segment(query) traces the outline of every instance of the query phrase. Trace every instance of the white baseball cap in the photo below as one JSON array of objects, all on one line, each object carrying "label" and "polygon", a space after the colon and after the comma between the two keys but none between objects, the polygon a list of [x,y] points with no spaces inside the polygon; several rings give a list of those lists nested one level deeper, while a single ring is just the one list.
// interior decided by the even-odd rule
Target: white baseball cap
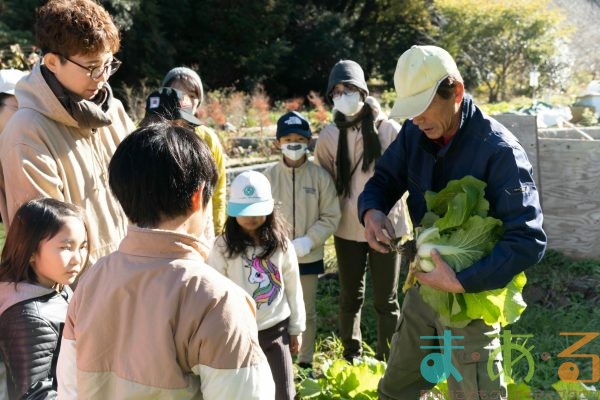
[{"label": "white baseball cap", "polygon": [[434,97],[440,83],[449,76],[461,76],[453,58],[446,50],[435,46],[418,46],[414,45],[400,56],[394,75],[394,82],[397,98],[390,114],[392,119],[412,118],[422,113],[427,109]]},{"label": "white baseball cap", "polygon": [[266,176],[261,173],[254,171],[247,171],[238,175],[231,184],[230,189],[230,195],[227,207],[227,211],[228,215],[233,217],[242,216],[265,216],[273,213],[274,203],[271,191],[271,186]]},{"label": "white baseball cap", "polygon": [[16,84],[21,78],[27,74],[26,72],[14,69],[2,69],[0,72],[0,93],[4,93],[14,95],[15,88]]}]

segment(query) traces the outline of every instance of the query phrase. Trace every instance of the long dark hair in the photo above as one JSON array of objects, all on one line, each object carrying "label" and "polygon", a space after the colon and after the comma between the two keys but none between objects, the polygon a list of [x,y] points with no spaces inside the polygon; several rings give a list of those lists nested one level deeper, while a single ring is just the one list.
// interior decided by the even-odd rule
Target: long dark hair
[{"label": "long dark hair", "polygon": [[356,116],[348,120],[345,115],[337,111],[334,112],[334,122],[339,130],[338,144],[336,158],[336,177],[335,184],[338,195],[342,197],[349,197],[351,194],[350,183],[355,166],[351,166],[350,162],[347,135],[347,129],[360,123],[363,141],[362,172],[368,171],[370,165],[380,157],[382,151],[377,132],[372,108],[368,104],[364,103],[363,107]]},{"label": "long dark hair", "polygon": [[278,247],[287,252],[287,243],[286,238],[288,233],[285,224],[280,216],[278,211],[275,208],[272,213],[266,216],[266,221],[258,230],[258,243],[255,243],[254,239],[247,234],[237,222],[236,217],[228,216],[224,226],[223,236],[227,247],[227,257],[232,257],[236,255],[243,254],[246,248],[251,246],[260,245],[264,249],[262,253],[256,256],[264,259],[269,257],[275,252]]},{"label": "long dark hair", "polygon": [[[10,226],[4,247],[2,251],[0,265],[0,282],[25,282],[37,283],[38,279],[30,262],[33,255],[38,251],[40,243],[44,240],[53,238],[65,224],[65,218],[74,217],[80,220],[85,226],[86,236],[88,232],[83,213],[80,207],[51,198],[44,198],[27,201],[17,211]],[[82,262],[82,266],[87,265],[87,259]]]}]

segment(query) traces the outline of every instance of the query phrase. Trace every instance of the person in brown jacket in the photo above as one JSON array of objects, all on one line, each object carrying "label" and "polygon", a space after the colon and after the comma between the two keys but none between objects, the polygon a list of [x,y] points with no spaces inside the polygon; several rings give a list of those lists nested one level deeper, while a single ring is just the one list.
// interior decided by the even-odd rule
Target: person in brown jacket
[{"label": "person in brown jacket", "polygon": [[255,302],[245,291],[205,263],[207,256],[199,238],[207,222],[208,205],[217,179],[216,167],[208,148],[192,130],[165,122],[140,128],[129,135],[117,149],[109,165],[109,184],[132,223],[118,250],[102,259],[82,277],[68,309],[57,369],[59,399],[131,399],[274,400],[275,388],[269,365],[259,343]]},{"label": "person in brown jacket", "polygon": [[91,262],[115,250],[125,234],[127,220],[119,204],[108,189],[107,165],[117,146],[134,127],[120,102],[114,98],[107,80],[118,68],[121,62],[113,55],[119,50],[120,42],[119,33],[110,16],[100,5],[90,0],[50,0],[37,9],[35,27],[37,44],[43,53],[41,61],[36,64],[31,72],[17,83],[15,93],[19,108],[8,122],[0,136],[0,214],[8,229],[18,207],[28,200],[40,197],[49,197],[83,207],[90,233]]}]

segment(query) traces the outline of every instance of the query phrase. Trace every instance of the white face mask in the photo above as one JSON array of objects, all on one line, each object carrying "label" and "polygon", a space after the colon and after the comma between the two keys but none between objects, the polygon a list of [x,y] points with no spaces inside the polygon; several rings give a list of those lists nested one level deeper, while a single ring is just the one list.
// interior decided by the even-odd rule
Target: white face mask
[{"label": "white face mask", "polygon": [[362,109],[363,103],[360,98],[360,92],[357,91],[351,94],[343,94],[340,96],[333,98],[334,108],[346,116],[350,116],[354,115]]},{"label": "white face mask", "polygon": [[300,160],[306,153],[307,145],[306,143],[300,143],[293,142],[289,143],[281,144],[281,149],[284,155],[290,159],[294,161]]}]

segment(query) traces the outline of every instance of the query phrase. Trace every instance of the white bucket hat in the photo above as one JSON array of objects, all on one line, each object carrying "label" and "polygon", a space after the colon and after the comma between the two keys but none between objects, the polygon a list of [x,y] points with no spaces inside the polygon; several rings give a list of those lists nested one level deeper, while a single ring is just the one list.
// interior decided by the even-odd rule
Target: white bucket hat
[{"label": "white bucket hat", "polygon": [[261,173],[254,171],[247,171],[238,175],[231,184],[230,189],[230,195],[227,207],[227,211],[228,215],[233,217],[242,216],[265,216],[273,213],[274,203],[271,191],[271,186],[266,176]]},{"label": "white bucket hat", "polygon": [[24,76],[28,74],[24,71],[13,69],[4,69],[0,71],[0,93],[4,93],[14,95],[16,83]]},{"label": "white bucket hat", "polygon": [[424,112],[430,104],[434,97],[440,83],[449,76],[461,76],[453,58],[446,50],[435,46],[419,46],[415,45],[401,55],[398,61],[394,76],[394,82],[397,98],[390,114],[390,118],[397,119],[412,118]]}]

